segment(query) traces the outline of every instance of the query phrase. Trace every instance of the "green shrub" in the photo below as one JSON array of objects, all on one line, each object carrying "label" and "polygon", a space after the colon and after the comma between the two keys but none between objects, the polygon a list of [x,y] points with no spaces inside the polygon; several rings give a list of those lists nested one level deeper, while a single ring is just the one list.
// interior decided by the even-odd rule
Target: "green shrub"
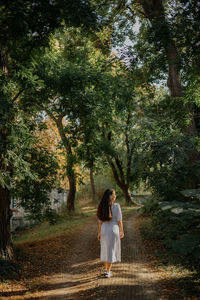
[{"label": "green shrub", "polygon": [[61,216],[57,213],[55,209],[49,208],[48,207],[45,211],[44,215],[44,219],[48,221],[50,225],[53,225],[57,223],[61,220]]},{"label": "green shrub", "polygon": [[174,240],[170,239],[166,240],[165,244],[170,248],[176,252],[180,253],[182,255],[188,255],[195,259],[199,260],[200,258],[200,232],[195,230],[192,231],[185,234],[180,235],[177,240]]},{"label": "green shrub", "polygon": [[149,215],[154,215],[154,213],[158,210],[159,206],[158,201],[155,197],[151,196],[153,197],[150,197],[146,199],[144,204],[140,209],[141,212]]},{"label": "green shrub", "polygon": [[159,237],[163,241],[166,246],[176,252],[186,256],[190,259],[195,262],[200,258],[200,231],[199,233],[200,225],[200,205],[194,204],[187,202],[180,202],[176,201],[168,202],[164,201],[159,203],[159,208],[154,215],[153,222],[154,229]]}]

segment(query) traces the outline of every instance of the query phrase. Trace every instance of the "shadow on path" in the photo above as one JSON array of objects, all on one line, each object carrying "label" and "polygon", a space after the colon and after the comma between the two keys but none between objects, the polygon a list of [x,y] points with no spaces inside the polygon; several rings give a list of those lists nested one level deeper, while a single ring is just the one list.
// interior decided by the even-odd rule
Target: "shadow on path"
[{"label": "shadow on path", "polygon": [[[15,291],[0,293],[1,299],[15,299],[19,300],[24,299],[81,299],[93,299],[98,300],[102,299],[129,300],[145,300],[168,299],[162,298],[160,288],[160,277],[156,272],[149,269],[141,253],[142,246],[135,229],[135,224],[138,213],[131,213],[133,214],[124,216],[124,226],[125,236],[122,242],[122,262],[113,264],[112,271],[114,275],[110,278],[106,278],[102,277],[102,264],[99,259],[100,253],[100,245],[97,239],[97,221],[96,217],[92,217],[91,219],[77,235],[74,242],[71,245],[71,252],[64,261],[58,264],[57,273],[53,274],[42,279],[38,277],[37,281],[33,283],[29,291]],[[62,252],[61,258],[65,257]],[[60,251],[64,251],[63,246]]]}]

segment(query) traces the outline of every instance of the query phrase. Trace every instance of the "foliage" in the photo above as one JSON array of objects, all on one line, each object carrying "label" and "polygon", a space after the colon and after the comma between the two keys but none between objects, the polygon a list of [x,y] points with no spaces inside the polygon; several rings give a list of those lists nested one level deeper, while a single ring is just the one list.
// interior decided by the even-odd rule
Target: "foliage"
[{"label": "foliage", "polygon": [[44,213],[44,219],[48,220],[50,225],[54,225],[54,224],[58,223],[59,220],[61,220],[61,216],[56,212],[56,210],[49,207],[49,208],[46,209]]},{"label": "foliage", "polygon": [[42,216],[42,211],[45,206],[48,206],[49,200],[48,194],[52,187],[55,183],[58,166],[56,156],[40,145],[40,144],[34,133],[37,127],[40,127],[41,121],[27,114],[26,117],[16,103],[13,108],[16,120],[10,119],[4,124],[4,130],[10,133],[9,134],[6,140],[6,144],[4,144],[5,150],[1,157],[6,168],[0,170],[0,181],[2,186],[6,186],[11,192],[12,197],[20,199],[20,204],[31,214],[33,219],[40,219]]},{"label": "foliage", "polygon": [[18,110],[16,106],[15,115],[16,121],[14,123],[12,119],[6,124],[10,133],[7,138],[6,149],[5,153],[2,157],[4,164],[7,168],[0,170],[0,175],[1,185],[6,186],[11,192],[12,197],[20,199],[20,203],[32,216],[32,218],[39,220],[42,216],[42,211],[45,206],[48,206],[49,200],[48,194],[56,182],[56,178],[58,166],[56,156],[45,148],[41,146],[34,133],[36,128],[40,126],[40,121],[27,115],[25,117],[22,112]]},{"label": "foliage", "polygon": [[158,201],[157,197],[153,196],[148,198],[147,198],[144,203],[144,205],[140,208],[140,212],[144,213],[148,215],[154,215],[154,214],[156,210],[157,208],[158,210]]},{"label": "foliage", "polygon": [[[154,233],[163,240],[164,244],[175,252],[187,257],[194,264],[198,259],[200,242],[198,233],[199,229],[199,212],[198,189],[191,189],[192,181],[197,182],[199,177],[199,169],[198,162],[191,163],[190,156],[193,152],[193,148],[197,150],[197,139],[186,134],[182,130],[187,122],[186,112],[179,106],[184,99],[174,102],[165,94],[160,93],[157,89],[149,99],[149,103],[145,102],[141,103],[140,106],[143,113],[140,120],[140,125],[142,130],[140,137],[142,149],[136,159],[138,162],[141,178],[147,183],[147,187],[151,189],[153,196],[146,201],[142,211],[153,216]],[[175,112],[174,107],[180,107]],[[195,241],[193,239],[194,235]]]},{"label": "foliage", "polygon": [[182,190],[181,193],[182,194],[186,197],[188,197],[192,199],[196,199],[200,200],[200,188],[196,189],[192,189]]},{"label": "foliage", "polygon": [[[198,181],[199,173],[198,161],[191,163],[190,158],[195,148],[197,152],[197,139],[183,132],[182,129],[187,121],[186,113],[184,109],[181,110],[182,99],[174,103],[170,97],[161,91],[154,89],[151,96],[147,100],[145,94],[140,104],[142,112],[140,120],[140,128],[141,132],[139,137],[141,150],[136,158],[140,172],[140,176],[145,180],[148,180],[148,186],[152,188],[153,193],[162,200],[170,200],[183,198],[179,190],[187,189],[192,181]],[[175,106],[178,108],[175,112],[173,108]]]},{"label": "foliage", "polygon": [[200,204],[193,204],[189,202],[171,201],[169,202],[165,201],[163,202],[159,202],[156,211],[154,211],[153,223],[154,231],[159,238],[162,239],[165,245],[170,248],[174,251],[179,253],[185,256],[189,259],[195,263],[199,258],[200,254],[199,250],[200,238],[199,232],[200,212]]},{"label": "foliage", "polygon": [[[42,117],[41,119],[41,123],[38,124],[38,128],[37,128],[33,131],[37,138],[39,143],[38,147],[45,149],[50,153],[51,153],[56,157],[58,165],[56,182],[58,182],[59,187],[63,188],[64,189],[68,189],[68,183],[65,174],[66,174],[65,169],[66,160],[65,158],[65,154],[63,150],[60,146],[60,140],[58,130],[56,125],[53,120],[52,120],[48,117],[46,118]],[[80,173],[78,168],[77,173],[79,172]]]},{"label": "foliage", "polygon": [[[83,31],[91,26],[96,27],[96,15],[91,9],[89,2],[80,0],[70,1],[26,1],[17,0],[9,2],[1,2],[0,7],[1,14],[0,19],[1,30],[0,37],[0,88],[1,92],[0,103],[1,108],[0,117],[0,186],[7,191],[12,189],[12,193],[18,194],[27,210],[32,212],[35,218],[40,218],[42,212],[41,208],[47,204],[47,193],[54,182],[53,178],[57,168],[53,156],[50,154],[44,149],[38,151],[38,156],[44,160],[40,170],[40,162],[36,163],[36,157],[33,165],[31,160],[36,153],[36,148],[31,152],[34,143],[31,137],[33,130],[33,125],[23,121],[27,118],[24,113],[25,109],[21,104],[21,98],[24,91],[35,88],[38,89],[44,85],[37,75],[33,73],[33,69],[37,64],[45,48],[49,46],[51,36],[57,28],[62,29],[64,25],[71,26],[80,26]],[[5,200],[2,196],[0,209],[4,210],[5,219],[0,220],[5,223],[10,221],[7,215],[9,203],[6,198],[6,205],[2,204]],[[33,119],[35,115],[34,108],[29,114]],[[8,235],[2,238],[10,240]],[[42,176],[46,176],[46,181]],[[17,191],[16,186],[20,188]],[[46,167],[46,174],[44,171]]]},{"label": "foliage", "polygon": [[[120,52],[121,58],[127,62],[127,66],[132,72],[135,85],[142,89],[142,97],[140,97],[139,106],[142,112],[140,120],[137,124],[141,132],[137,140],[139,145],[133,162],[135,177],[148,181],[148,187],[152,189],[154,196],[163,200],[183,199],[180,190],[190,188],[199,181],[199,156],[198,152],[199,136],[199,109],[197,105],[199,97],[199,68],[197,67],[199,59],[199,50],[197,37],[199,30],[198,12],[199,8],[197,2],[192,4],[185,1],[138,1],[115,1],[111,1],[110,6],[99,6],[100,12],[104,8],[108,16],[107,21],[112,23],[114,29],[113,38],[117,44],[121,43],[122,47]],[[177,55],[174,59],[176,63],[176,70],[181,72],[180,77],[183,93],[178,97],[169,97],[166,91],[167,84],[170,91],[170,81],[166,82],[172,60],[170,59],[169,52],[172,44]],[[138,16],[140,26],[138,35],[125,30],[134,25]],[[192,130],[186,130],[191,124],[192,114],[196,130],[191,134]],[[130,45],[126,47],[125,38],[129,35]],[[189,33],[193,32],[193,38],[189,39]]]},{"label": "foliage", "polygon": [[14,196],[20,198],[20,203],[24,209],[31,214],[31,218],[38,220],[42,220],[44,208],[49,206],[49,193],[52,189],[52,188],[56,183],[56,178],[58,166],[57,161],[54,155],[50,153],[44,148],[39,148],[33,147],[29,152],[29,162],[31,174],[34,174],[34,179],[28,176],[25,176],[24,179],[19,181],[15,188],[13,192]]},{"label": "foliage", "polygon": [[[6,186],[10,189],[14,187],[19,181],[24,179],[25,176],[30,176],[33,180],[34,176],[31,173],[29,165],[27,161],[29,157],[28,151],[30,150],[34,143],[34,138],[30,132],[28,123],[25,119],[21,113],[16,113],[16,122],[9,120],[4,127],[5,132],[10,132],[8,137],[6,146],[4,143],[1,144],[4,149],[2,152],[1,157],[6,168],[0,170],[0,181],[1,185]],[[13,169],[8,168],[12,164]]]},{"label": "foliage", "polygon": [[[32,70],[43,83],[39,88],[30,89],[25,92],[21,102],[23,109],[30,112],[34,110],[39,114],[46,114],[53,120],[57,127],[60,135],[59,142],[59,146],[65,156],[65,165],[63,169],[63,174],[69,178],[73,177],[75,182],[79,175],[75,166],[79,163],[83,163],[88,169],[95,164],[96,157],[100,154],[97,145],[94,144],[94,137],[98,129],[96,120],[103,115],[101,110],[109,95],[107,79],[113,78],[109,75],[109,71],[105,70],[108,61],[108,57],[94,45],[96,41],[90,40],[87,36],[83,36],[81,28],[66,28],[63,33],[57,32],[51,42],[51,48],[47,49],[42,60]],[[106,95],[106,99],[102,98]]]},{"label": "foliage", "polygon": [[187,297],[191,298],[196,296],[198,299],[199,291],[199,277],[200,271],[198,263],[191,263],[189,257],[182,255],[178,252],[175,252],[164,245],[162,240],[160,240],[156,230],[158,230],[152,224],[153,219],[152,217],[141,215],[138,220],[140,232],[142,236],[143,249],[145,253],[145,257],[151,262],[151,267],[155,268],[155,269],[160,271],[164,275],[162,278],[162,283],[163,289],[167,291],[166,297],[172,299],[172,298],[177,299]]}]

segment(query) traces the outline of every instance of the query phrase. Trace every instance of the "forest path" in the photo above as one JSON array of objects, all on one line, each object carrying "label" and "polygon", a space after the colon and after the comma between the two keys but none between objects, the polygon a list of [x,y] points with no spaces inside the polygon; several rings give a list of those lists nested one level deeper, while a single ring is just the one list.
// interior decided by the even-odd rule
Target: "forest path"
[{"label": "forest path", "polygon": [[129,300],[133,299],[138,300],[149,300],[166,299],[159,295],[161,293],[159,285],[159,274],[148,267],[142,255],[142,247],[136,224],[137,218],[137,213],[132,213],[124,216],[123,220],[125,236],[122,240],[122,262],[113,264],[112,269],[113,276],[110,278],[104,278],[102,275],[103,266],[99,259],[100,253],[100,244],[97,238],[97,219],[93,216],[75,236],[73,236],[70,242],[70,252],[63,253],[64,249],[61,239],[60,256],[58,248],[58,254],[57,261],[62,256],[62,262],[58,262],[57,272],[44,278],[35,282],[34,287],[31,288],[32,292],[20,293],[7,297],[0,298],[1,299],[13,299],[17,300],[26,299],[74,299],[91,299],[100,300],[102,299]]}]

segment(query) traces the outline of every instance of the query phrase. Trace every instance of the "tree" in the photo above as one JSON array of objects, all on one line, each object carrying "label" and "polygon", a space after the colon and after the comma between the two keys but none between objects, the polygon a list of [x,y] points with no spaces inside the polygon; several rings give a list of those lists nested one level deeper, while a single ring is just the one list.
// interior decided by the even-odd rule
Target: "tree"
[{"label": "tree", "polygon": [[[15,161],[11,159],[7,165],[5,158],[9,151],[10,139],[13,138],[10,124],[14,123],[16,119],[16,108],[23,93],[28,88],[38,85],[37,79],[30,71],[30,65],[35,65],[38,58],[44,46],[48,46],[50,34],[57,28],[62,26],[64,19],[67,24],[83,25],[94,23],[95,16],[91,10],[88,2],[79,0],[75,1],[58,1],[54,2],[46,0],[36,2],[15,0],[17,1],[2,1],[0,5],[1,11],[0,22],[1,26],[0,41],[0,63],[1,71],[0,76],[1,98],[1,107],[0,132],[1,145],[0,168],[1,175],[0,196],[0,258],[7,258],[11,259],[13,256],[10,233],[10,183],[13,178],[13,169],[18,166],[11,163]],[[6,172],[6,180],[3,178]]]},{"label": "tree", "polygon": [[116,64],[115,68],[118,69],[116,73],[117,74],[115,79],[116,83],[115,92],[111,101],[112,103],[112,108],[109,114],[109,120],[102,123],[102,131],[104,139],[102,145],[104,149],[107,160],[112,170],[115,181],[124,194],[127,205],[128,204],[132,203],[130,189],[130,185],[137,185],[137,180],[134,175],[135,171],[135,167],[133,163],[135,154],[137,150],[136,143],[138,132],[137,124],[138,116],[138,107],[137,103],[139,100],[139,95],[136,90],[135,83],[130,79],[132,75],[130,71],[126,69],[123,65],[119,63],[118,59],[116,59]]},{"label": "tree", "polygon": [[[32,125],[32,132],[31,137],[33,142],[30,144],[28,149],[26,149],[26,157],[24,157],[24,161],[28,164],[29,173],[28,175],[26,171],[20,178],[13,173],[14,181],[14,185],[11,190],[12,197],[16,197],[19,201],[20,205],[28,212],[30,213],[32,219],[39,221],[43,220],[43,216],[46,209],[49,207],[50,203],[49,193],[52,191],[52,188],[58,186],[59,182],[57,177],[58,169],[58,159],[54,153],[41,144],[41,141],[36,137],[35,130],[37,125],[37,120],[33,120],[36,121]],[[26,131],[30,131],[30,127],[28,127]],[[24,142],[22,137],[21,141]],[[21,154],[21,160],[23,157]],[[21,150],[23,150],[21,146]],[[15,145],[12,146],[16,147]]]},{"label": "tree", "polygon": [[[140,24],[139,34],[127,30],[129,37],[133,44],[128,47],[128,51],[129,67],[133,69],[139,67],[143,86],[147,83],[153,85],[158,84],[167,85],[171,98],[171,102],[176,111],[176,100],[179,108],[183,112],[184,116],[180,127],[183,134],[186,133],[191,143],[191,147],[187,148],[188,153],[190,160],[190,168],[198,167],[200,158],[197,146],[199,138],[199,103],[197,93],[199,86],[197,83],[199,75],[199,49],[198,45],[199,25],[198,20],[199,10],[199,6],[197,2],[179,1],[139,1],[119,1],[116,3],[112,2],[112,9],[110,9],[110,21],[113,25],[115,29],[113,36],[114,43],[118,43],[119,39],[123,45],[124,39],[124,31],[119,29],[131,28],[138,17]],[[190,173],[190,178],[188,178],[188,188],[195,188],[198,184],[198,180],[196,174]]]},{"label": "tree", "polygon": [[[154,82],[159,79],[161,73],[168,74],[167,84],[170,92],[171,98],[182,98],[183,109],[188,111],[188,121],[185,125],[184,131],[190,136],[196,137],[198,135],[197,128],[197,121],[194,106],[191,99],[189,101],[185,99],[186,89],[188,82],[187,74],[189,70],[197,68],[199,57],[199,51],[197,46],[199,30],[198,22],[199,6],[197,2],[189,3],[185,0],[175,1],[168,1],[154,0],[150,1],[144,0],[122,1],[120,0],[116,2],[112,1],[106,5],[99,4],[99,10],[108,22],[110,21],[114,29],[113,36],[114,43],[119,43],[123,44],[125,38],[124,29],[129,28],[126,32],[129,36],[133,43],[132,50],[137,42],[137,36],[133,33],[131,28],[138,17],[141,25],[141,30],[146,31],[143,42],[149,47],[142,47],[140,58],[140,64],[143,64],[143,58],[151,51],[151,57],[154,56],[154,63],[158,64],[158,59],[163,58],[160,60],[160,72],[156,74],[158,77],[154,78]],[[191,164],[199,161],[199,153],[194,149],[190,153]],[[192,33],[193,38],[189,39],[188,32]],[[136,61],[132,57],[132,65],[134,66]]]},{"label": "tree", "polygon": [[182,101],[174,100],[173,104],[171,98],[166,91],[160,88],[147,87],[141,90],[142,94],[142,97],[139,104],[139,107],[142,112],[138,121],[139,128],[137,140],[139,146],[135,156],[133,164],[137,166],[138,172],[137,176],[146,182],[146,186],[152,191],[154,202],[163,201],[184,200],[180,192],[183,189],[187,189],[188,185],[188,178],[193,178],[196,182],[199,176],[198,165],[190,165],[190,162],[188,154],[196,147],[193,138],[184,133],[182,128],[185,126],[185,121],[187,118],[187,111],[182,110]]},{"label": "tree", "polygon": [[37,138],[39,143],[39,147],[43,149],[47,149],[47,151],[56,157],[58,161],[57,180],[58,183],[60,188],[64,189],[68,189],[68,181],[66,177],[65,170],[66,161],[65,158],[65,154],[63,150],[60,146],[60,139],[57,127],[54,121],[50,118],[45,116],[41,116],[41,124],[34,130],[34,134]]},{"label": "tree", "polygon": [[[26,108],[34,107],[39,112],[45,112],[56,123],[60,137],[62,146],[65,150],[66,156],[66,174],[68,178],[69,186],[69,190],[67,202],[67,208],[69,212],[74,211],[74,202],[76,190],[76,177],[75,167],[77,160],[76,148],[84,139],[83,135],[87,137],[85,141],[88,139],[87,128],[86,121],[89,118],[95,122],[91,110],[96,110],[95,106],[101,97],[96,94],[100,89],[101,83],[101,78],[106,76],[103,73],[105,65],[103,54],[93,46],[93,41],[88,40],[88,36],[84,37],[81,29],[72,28],[66,29],[63,34],[57,33],[52,41],[52,46],[50,50],[47,50],[40,63],[38,63],[34,70],[35,74],[43,83],[40,87],[27,90],[24,94],[23,102]],[[91,158],[87,165],[91,167]]]}]

